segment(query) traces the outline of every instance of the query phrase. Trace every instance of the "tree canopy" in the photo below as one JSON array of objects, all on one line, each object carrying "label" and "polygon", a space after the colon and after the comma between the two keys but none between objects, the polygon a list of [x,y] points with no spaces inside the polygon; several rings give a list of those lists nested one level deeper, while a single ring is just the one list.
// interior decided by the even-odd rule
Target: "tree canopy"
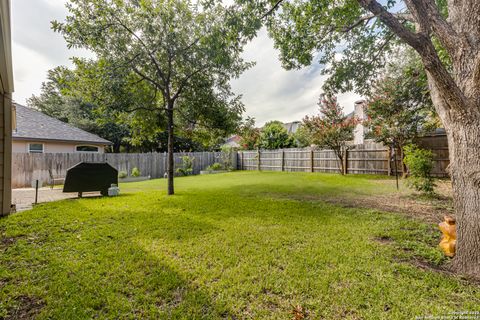
[{"label": "tree canopy", "polygon": [[[386,69],[373,84],[367,99],[366,112],[368,119],[364,124],[369,127],[373,137],[376,141],[392,148],[399,149],[403,157],[403,147],[412,142],[421,134],[436,129],[436,115],[433,108],[424,71],[416,58],[403,51],[401,55],[391,62]],[[406,173],[406,167],[402,166],[404,176]]]},{"label": "tree canopy", "polygon": [[41,93],[37,96],[32,96],[27,102],[28,105],[50,116],[84,130],[98,135],[112,142],[114,152],[119,152],[121,145],[125,145],[129,136],[130,130],[126,124],[119,123],[107,113],[100,112],[95,104],[80,94],[76,88],[76,84],[78,81],[78,73],[63,66],[60,66],[48,71],[47,80],[42,84]]},{"label": "tree canopy", "polygon": [[294,138],[290,135],[284,126],[282,122],[278,121],[271,121],[266,123],[260,133],[259,140],[259,144],[261,148],[266,149],[279,149],[293,147],[295,146]]},{"label": "tree canopy", "polygon": [[357,123],[356,119],[345,115],[342,108],[338,103],[336,97],[331,95],[323,95],[318,103],[319,107],[319,115],[315,116],[306,116],[303,120],[303,124],[308,132],[312,143],[320,147],[330,149],[334,151],[339,161],[340,172],[344,174],[344,165],[343,161],[344,157],[344,152],[349,146],[348,142],[353,140],[353,129]]}]

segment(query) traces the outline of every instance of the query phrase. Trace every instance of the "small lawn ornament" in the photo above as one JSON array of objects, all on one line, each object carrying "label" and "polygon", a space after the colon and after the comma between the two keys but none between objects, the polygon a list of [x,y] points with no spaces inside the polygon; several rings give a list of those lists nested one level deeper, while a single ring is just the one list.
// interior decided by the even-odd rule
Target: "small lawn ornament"
[{"label": "small lawn ornament", "polygon": [[108,190],[108,196],[112,197],[113,196],[118,196],[120,194],[120,190],[118,186],[116,184],[112,184],[110,188]]},{"label": "small lawn ornament", "polygon": [[292,320],[302,320],[307,319],[308,315],[307,311],[300,305],[292,306],[293,308],[291,313],[293,314]]},{"label": "small lawn ornament", "polygon": [[82,192],[89,192],[100,191],[103,196],[108,195],[108,190],[112,184],[118,185],[118,171],[109,164],[107,163],[82,162],[68,169],[63,190],[63,192],[78,192],[79,197],[82,197]]},{"label": "small lawn ornament", "polygon": [[443,235],[443,237],[439,245],[444,252],[446,256],[451,257],[455,256],[456,242],[456,232],[455,219],[449,216],[445,216],[444,221],[439,224],[439,228]]}]

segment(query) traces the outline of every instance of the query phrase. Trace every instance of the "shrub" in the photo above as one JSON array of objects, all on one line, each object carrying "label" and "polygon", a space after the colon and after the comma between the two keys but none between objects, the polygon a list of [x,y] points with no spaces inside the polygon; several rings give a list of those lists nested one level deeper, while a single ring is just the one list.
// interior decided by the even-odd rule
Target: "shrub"
[{"label": "shrub", "polygon": [[194,157],[184,156],[182,158],[182,166],[181,168],[177,168],[176,172],[180,175],[185,176],[189,175],[193,173],[193,162],[195,158]]},{"label": "shrub", "polygon": [[131,172],[131,176],[134,177],[139,177],[141,173],[139,169],[136,167],[134,167]]},{"label": "shrub", "polygon": [[120,171],[118,174],[118,178],[123,179],[127,177],[128,175],[126,171]]},{"label": "shrub", "polygon": [[207,168],[208,171],[219,171],[223,169],[224,168],[222,164],[218,163],[214,163],[208,167]]},{"label": "shrub", "polygon": [[282,122],[278,121],[273,121],[266,123],[259,136],[259,141],[261,148],[268,149],[277,149],[293,147],[295,144],[294,138],[291,136],[285,128]]},{"label": "shrub", "polygon": [[227,146],[222,146],[221,149],[221,159],[225,170],[233,170],[233,163],[232,159],[236,151],[233,147]]},{"label": "shrub", "polygon": [[433,167],[433,153],[429,150],[422,149],[412,144],[404,147],[404,153],[405,155],[404,162],[407,166],[409,171],[409,176],[407,179],[407,185],[415,190],[428,195],[433,195],[435,185],[432,177],[430,173]]}]

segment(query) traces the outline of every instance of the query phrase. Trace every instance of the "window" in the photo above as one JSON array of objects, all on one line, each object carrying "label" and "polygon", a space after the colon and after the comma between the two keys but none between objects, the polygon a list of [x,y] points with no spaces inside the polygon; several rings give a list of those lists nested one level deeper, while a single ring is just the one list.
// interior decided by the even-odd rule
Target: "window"
[{"label": "window", "polygon": [[44,151],[44,145],[41,143],[30,143],[29,146],[29,153],[43,153]]},{"label": "window", "polygon": [[99,150],[100,149],[96,146],[80,145],[81,146],[76,146],[76,151],[79,152],[98,152]]}]

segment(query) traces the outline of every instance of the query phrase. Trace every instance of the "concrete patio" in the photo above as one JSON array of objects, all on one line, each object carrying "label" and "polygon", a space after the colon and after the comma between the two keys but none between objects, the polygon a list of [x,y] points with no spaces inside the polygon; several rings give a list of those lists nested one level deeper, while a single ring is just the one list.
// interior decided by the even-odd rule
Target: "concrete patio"
[{"label": "concrete patio", "polygon": [[[16,204],[16,210],[17,212],[26,210],[31,209],[35,201],[35,188],[23,188],[19,189],[12,189],[12,204]],[[67,199],[71,199],[78,198],[78,193],[63,193],[61,188],[54,188],[44,187],[38,189],[38,197],[37,202],[42,203],[62,200]],[[83,193],[83,197],[99,196],[99,192],[90,192],[88,193]]]}]

